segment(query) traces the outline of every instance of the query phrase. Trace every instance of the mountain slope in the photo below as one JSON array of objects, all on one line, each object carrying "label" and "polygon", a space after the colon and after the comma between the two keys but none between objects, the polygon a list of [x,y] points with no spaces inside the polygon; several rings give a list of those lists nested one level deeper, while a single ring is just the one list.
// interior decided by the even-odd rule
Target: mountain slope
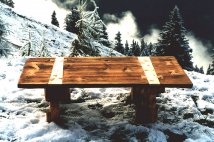
[{"label": "mountain slope", "polygon": [[68,52],[70,46],[71,41],[76,38],[76,35],[63,31],[56,27],[55,26],[43,24],[37,21],[18,14],[13,11],[14,10],[0,3],[0,15],[3,21],[3,24],[6,25],[6,29],[7,31],[4,37],[7,41],[11,43],[17,47],[21,47],[26,44],[29,40],[29,32],[31,35],[33,49],[34,48],[39,51],[38,47],[39,48],[42,42],[43,38],[43,33],[44,35],[45,45],[49,48],[54,48],[49,51],[52,51],[52,54],[59,55],[60,57],[61,52]]},{"label": "mountain slope", "polygon": [[[71,42],[78,37],[76,36],[78,35],[70,33],[55,26],[41,23],[41,22],[35,20],[19,14],[9,7],[1,3],[0,4],[0,16],[3,21],[3,23],[6,27],[7,32],[5,33],[4,37],[7,41],[13,45],[15,52],[21,47],[25,45],[29,40],[29,35],[31,36],[32,44],[32,48],[37,52],[41,51],[41,45],[44,40],[45,44],[52,57],[53,56],[67,56],[70,54],[69,50],[71,46]],[[116,51],[112,51],[108,48],[97,43],[94,43],[98,46],[102,56],[108,56],[111,51],[113,55],[122,55]]]}]

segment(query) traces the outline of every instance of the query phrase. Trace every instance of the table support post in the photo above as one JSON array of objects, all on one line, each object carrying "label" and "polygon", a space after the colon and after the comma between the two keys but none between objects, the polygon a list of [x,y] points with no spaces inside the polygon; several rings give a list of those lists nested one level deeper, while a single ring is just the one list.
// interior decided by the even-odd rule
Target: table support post
[{"label": "table support post", "polygon": [[135,121],[137,123],[153,123],[157,121],[157,114],[156,97],[157,93],[158,93],[163,90],[163,88],[157,87],[133,87],[132,90],[132,95],[133,101],[135,105],[136,116]]},{"label": "table support post", "polygon": [[51,121],[55,122],[59,122],[60,118],[60,114],[59,103],[57,102],[50,102],[50,109],[48,113],[47,114],[47,122],[53,122]]},{"label": "table support post", "polygon": [[45,97],[46,101],[48,101],[50,105],[50,109],[47,113],[47,122],[59,122],[60,120],[60,113],[59,102],[66,102],[70,101],[70,93],[69,88],[52,87],[48,87],[50,88],[45,88]]}]

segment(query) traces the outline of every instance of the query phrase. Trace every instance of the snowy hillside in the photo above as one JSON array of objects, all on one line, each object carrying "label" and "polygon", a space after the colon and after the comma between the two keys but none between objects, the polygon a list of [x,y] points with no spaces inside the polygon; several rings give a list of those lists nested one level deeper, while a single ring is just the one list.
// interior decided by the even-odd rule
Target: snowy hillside
[{"label": "snowy hillside", "polygon": [[133,105],[128,104],[126,99],[130,94],[130,88],[108,88],[86,89],[71,89],[71,96],[72,102],[65,104],[61,104],[62,116],[65,120],[65,124],[61,125],[46,122],[46,112],[49,106],[45,99],[43,89],[17,89],[17,83],[23,66],[26,59],[21,57],[17,59],[1,59],[0,62],[1,67],[0,72],[0,141],[48,141],[85,141],[133,141],[165,142],[170,141],[174,142],[174,140],[190,142],[209,142],[214,141],[214,91],[213,87],[214,81],[214,77],[200,74],[193,72],[187,72],[194,85],[192,89],[174,89],[167,88],[165,93],[160,94],[157,98],[158,110],[158,123],[147,125],[134,125],[133,120],[135,115]]},{"label": "snowy hillside", "polygon": [[[77,35],[75,34],[70,33],[55,26],[41,23],[41,22],[35,20],[19,14],[15,11],[9,7],[1,3],[0,4],[0,16],[5,26],[7,31],[4,37],[7,41],[13,45],[15,52],[16,53],[19,48],[23,46],[28,42],[29,42],[29,34],[31,37],[33,50],[38,51],[42,50],[41,49],[42,42],[45,41],[45,45],[48,49],[48,50],[51,54],[51,56],[68,56],[70,52],[69,51],[71,44],[72,41],[77,38]],[[114,55],[122,55],[116,51],[112,51],[108,48],[97,43],[94,43],[98,46],[102,56],[109,56],[110,53]]]}]

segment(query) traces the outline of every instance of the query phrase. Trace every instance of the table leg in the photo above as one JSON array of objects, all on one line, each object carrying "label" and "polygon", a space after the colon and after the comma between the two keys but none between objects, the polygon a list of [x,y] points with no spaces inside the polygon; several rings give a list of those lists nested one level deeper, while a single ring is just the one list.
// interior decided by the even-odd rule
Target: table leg
[{"label": "table leg", "polygon": [[48,101],[50,105],[50,109],[47,113],[47,122],[60,122],[60,113],[59,102],[66,102],[70,101],[70,93],[69,88],[52,87],[48,87],[50,88],[45,88],[45,97],[46,101]]},{"label": "table leg", "polygon": [[153,123],[157,121],[157,114],[156,97],[157,93],[158,93],[163,90],[163,88],[157,87],[133,87],[132,89],[132,93],[133,101],[135,105],[136,117],[135,119],[136,123]]},{"label": "table leg", "polygon": [[50,102],[50,109],[48,113],[47,114],[47,122],[53,122],[51,121],[55,122],[59,122],[60,118],[60,114],[59,103],[57,102]]}]

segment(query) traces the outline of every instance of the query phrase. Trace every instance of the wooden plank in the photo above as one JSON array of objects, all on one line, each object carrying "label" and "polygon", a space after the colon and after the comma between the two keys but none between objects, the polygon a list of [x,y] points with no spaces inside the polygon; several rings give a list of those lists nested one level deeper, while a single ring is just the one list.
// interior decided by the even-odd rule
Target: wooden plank
[{"label": "wooden plank", "polygon": [[48,113],[47,114],[47,122],[51,122],[52,121],[58,123],[60,120],[60,114],[59,103],[57,102],[50,102],[50,109]]},{"label": "wooden plank", "polygon": [[179,64],[175,58],[176,57],[169,56],[165,56],[163,57],[151,57],[151,61],[152,61],[154,67],[157,74],[157,76],[161,76],[159,79],[160,83],[164,86],[169,87],[176,87],[191,88],[193,84],[192,83],[184,71]]},{"label": "wooden plank", "polygon": [[73,57],[71,58],[64,58],[68,61],[65,62],[70,63],[99,63],[97,62],[104,63],[112,63],[116,62],[116,63],[120,62],[127,63],[132,63],[130,62],[136,63],[137,61],[136,62],[136,57]]},{"label": "wooden plank", "polygon": [[55,60],[52,71],[48,84],[62,84],[63,80],[62,82],[63,76],[63,68],[64,58],[62,57],[57,57]]},{"label": "wooden plank", "polygon": [[116,83],[121,84],[131,84],[131,82],[133,83],[140,84],[138,83],[145,84],[148,82],[145,80],[143,80],[139,77],[128,77],[124,78],[118,77],[113,77],[111,78],[107,76],[108,77],[96,77],[92,78],[91,76],[87,76],[81,77],[83,76],[78,77],[74,77],[70,76],[72,77],[64,78],[63,83],[64,84],[118,84]]},{"label": "wooden plank", "polygon": [[28,76],[38,76],[45,75],[48,76],[46,75],[51,73],[50,72],[53,66],[53,63],[49,63],[48,61],[48,63],[32,62],[27,62],[24,67],[24,69],[22,73],[23,75]]},{"label": "wooden plank", "polygon": [[119,68],[118,66],[118,68],[106,67],[105,66],[101,67],[102,66],[98,67],[74,67],[76,66],[68,68],[65,67],[64,70],[64,74],[75,73],[90,73],[88,72],[96,74],[99,73],[107,73],[111,74],[118,73],[124,74],[122,73],[142,73],[142,69],[138,67],[123,67]]},{"label": "wooden plank", "polygon": [[51,74],[51,72],[54,62],[52,62],[49,60],[53,58],[31,58],[27,60],[23,68],[23,72],[22,72],[18,83],[18,87],[26,87],[28,88],[29,86],[36,87],[37,89],[37,85],[44,84],[42,85],[48,84],[49,78]]},{"label": "wooden plank", "polygon": [[151,61],[149,57],[138,57],[138,60],[140,63],[146,76],[149,83],[150,84],[152,84],[159,85],[160,83],[157,75]]},{"label": "wooden plank", "polygon": [[157,114],[156,97],[157,93],[159,93],[160,88],[158,87],[153,87],[149,86],[147,87],[143,87],[145,88],[139,87],[133,87],[132,90],[132,95],[133,101],[135,105],[135,111],[136,115],[135,122],[138,123],[142,124],[143,123],[152,123],[157,121]]},{"label": "wooden plank", "polygon": [[27,59],[27,62],[54,62],[54,59],[56,58],[31,58]]},{"label": "wooden plank", "polygon": [[117,72],[112,73],[108,72],[67,72],[65,73],[64,74],[64,78],[77,77],[119,77],[123,78],[128,77],[137,77],[141,78],[142,74],[139,72],[132,73],[130,72],[123,73]]},{"label": "wooden plank", "polygon": [[64,75],[63,84],[77,84],[82,86],[91,87],[92,85],[96,87],[97,86],[108,86],[106,87],[120,86],[127,85],[132,86],[135,84],[148,84],[143,71],[142,70],[140,65],[136,59],[135,57],[115,57],[111,58],[107,57],[102,58],[98,57],[98,58],[85,57],[83,58],[68,58],[66,62],[64,64]]}]

